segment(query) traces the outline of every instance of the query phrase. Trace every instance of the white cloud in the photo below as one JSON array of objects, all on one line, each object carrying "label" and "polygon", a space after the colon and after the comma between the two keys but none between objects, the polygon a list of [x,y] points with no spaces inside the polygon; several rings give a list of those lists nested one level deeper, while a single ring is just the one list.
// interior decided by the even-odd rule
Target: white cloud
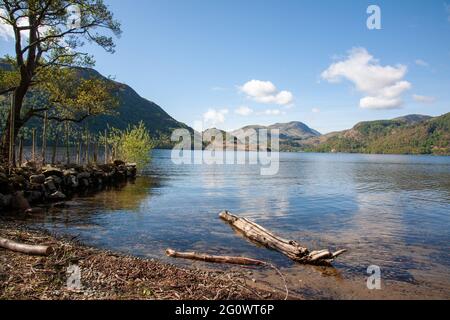
[{"label": "white cloud", "polygon": [[345,59],[331,64],[328,69],[321,74],[321,77],[331,83],[338,83],[345,79],[349,80],[355,85],[356,89],[366,95],[360,101],[360,107],[370,109],[386,109],[399,108],[403,103],[402,94],[411,88],[411,83],[403,79],[407,72],[407,67],[403,65],[389,66],[383,66],[379,64],[379,61],[369,54],[365,48],[353,48]]},{"label": "white cloud", "polygon": [[218,124],[221,124],[225,122],[225,116],[229,113],[229,109],[222,109],[218,110],[214,109],[210,109],[205,113],[203,115],[203,119],[205,123],[205,124],[215,126]]},{"label": "white cloud", "polygon": [[319,113],[322,111],[318,108],[313,108],[311,111],[314,113]]},{"label": "white cloud", "polygon": [[[5,40],[14,39],[14,33],[13,28],[2,19],[0,19],[0,38],[2,38]],[[0,9],[0,16],[5,17],[7,17],[7,14],[5,10],[4,9]]]},{"label": "white cloud", "polygon": [[419,95],[415,94],[413,95],[413,99],[417,102],[428,104],[431,104],[435,102],[436,100],[436,98],[435,97]]},{"label": "white cloud", "polygon": [[[7,41],[10,40],[14,40],[15,36],[14,31],[12,26],[8,24],[2,19],[0,19],[0,38],[1,38]],[[29,26],[29,21],[28,17],[21,17],[17,20],[17,24],[20,28],[21,27]],[[51,27],[47,26],[42,26],[38,28],[39,33],[44,34],[52,29]],[[29,36],[29,31],[25,30],[21,32],[21,36],[23,41],[27,40]],[[0,9],[0,16],[5,17],[9,16],[8,15],[7,13],[4,9]],[[64,43],[62,40],[60,42]]]},{"label": "white cloud", "polygon": [[429,65],[429,63],[421,59],[416,59],[418,60],[415,60],[416,65],[424,67],[428,67]]},{"label": "white cloud", "polygon": [[254,112],[253,109],[250,108],[246,106],[242,106],[235,110],[236,115],[237,114],[243,116],[248,116],[252,114]]},{"label": "white cloud", "polygon": [[288,91],[279,91],[273,83],[269,81],[251,80],[240,87],[240,90],[247,95],[247,97],[257,102],[267,104],[288,105],[292,103],[294,99],[294,97],[292,93]]}]

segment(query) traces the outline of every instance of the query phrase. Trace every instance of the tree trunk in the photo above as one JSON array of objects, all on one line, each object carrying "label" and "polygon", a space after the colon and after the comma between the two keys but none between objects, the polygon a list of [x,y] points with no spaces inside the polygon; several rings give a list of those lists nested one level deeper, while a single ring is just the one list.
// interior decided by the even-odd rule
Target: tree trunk
[{"label": "tree trunk", "polygon": [[46,159],[46,155],[47,137],[47,116],[48,118],[47,112],[45,112],[44,117],[43,124],[42,143],[42,165],[45,165]]},{"label": "tree trunk", "polygon": [[14,251],[27,254],[35,255],[46,256],[50,255],[53,251],[52,247],[47,246],[31,245],[23,244],[12,241],[4,238],[0,238],[0,247],[1,247]]},{"label": "tree trunk", "polygon": [[70,150],[69,133],[69,124],[67,121],[65,124],[65,136],[66,154],[66,164],[69,165],[70,163]]},{"label": "tree trunk", "polygon": [[[17,138],[18,134],[24,123],[21,118],[21,111],[24,98],[29,86],[29,79],[24,79],[20,84],[11,96],[11,107],[7,117],[6,122],[1,139],[0,150],[0,161],[4,163],[8,161],[11,148],[14,148],[14,144]],[[14,120],[14,124],[15,125],[11,126],[11,121],[12,117]],[[15,159],[12,160],[15,162]]]},{"label": "tree trunk", "polygon": [[52,158],[51,162],[52,164],[56,164],[57,149],[59,141],[59,133],[57,130],[54,141],[53,142],[54,144],[52,150]]},{"label": "tree trunk", "polygon": [[278,251],[289,257],[291,259],[299,263],[319,265],[329,265],[340,255],[347,251],[345,250],[341,250],[333,253],[328,250],[313,251],[311,252],[294,241],[281,238],[277,236],[255,223],[247,219],[235,216],[226,211],[220,213],[220,218],[229,223],[247,238],[257,243]]},{"label": "tree trunk", "polygon": [[170,257],[202,261],[207,262],[217,263],[234,264],[241,265],[264,266],[268,264],[264,262],[259,260],[244,257],[222,256],[216,256],[196,253],[194,252],[177,252],[171,249],[166,249],[166,255]]},{"label": "tree trunk", "polygon": [[20,138],[19,149],[19,153],[18,166],[21,167],[23,163],[23,151],[24,139],[22,135]]},{"label": "tree trunk", "polygon": [[32,130],[32,162],[35,163],[36,161],[36,130],[34,127]]}]

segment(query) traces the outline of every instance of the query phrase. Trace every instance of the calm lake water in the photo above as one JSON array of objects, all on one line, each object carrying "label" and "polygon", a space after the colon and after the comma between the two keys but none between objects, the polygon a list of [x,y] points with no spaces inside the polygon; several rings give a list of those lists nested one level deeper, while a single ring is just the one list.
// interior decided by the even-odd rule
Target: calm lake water
[{"label": "calm lake water", "polygon": [[[281,154],[280,172],[274,176],[260,176],[260,167],[245,165],[174,165],[170,158],[170,151],[155,150],[152,163],[135,183],[71,201],[66,209],[50,209],[47,214],[35,217],[29,222],[56,232],[78,236],[83,243],[136,255],[160,259],[180,264],[192,263],[164,257],[164,250],[169,247],[178,250],[193,250],[214,254],[243,255],[268,261],[280,267],[287,276],[290,290],[309,298],[450,298],[450,157],[370,155],[324,154]],[[338,258],[334,269],[297,265],[279,253],[258,247],[244,239],[218,218],[219,212],[224,209],[248,218],[289,239],[295,239],[311,249],[349,249],[348,253]],[[371,265],[380,266],[382,273],[382,290],[369,291],[366,286],[367,268]],[[281,289],[280,281],[269,271],[255,271],[254,279]],[[208,265],[211,269],[222,267]]]}]

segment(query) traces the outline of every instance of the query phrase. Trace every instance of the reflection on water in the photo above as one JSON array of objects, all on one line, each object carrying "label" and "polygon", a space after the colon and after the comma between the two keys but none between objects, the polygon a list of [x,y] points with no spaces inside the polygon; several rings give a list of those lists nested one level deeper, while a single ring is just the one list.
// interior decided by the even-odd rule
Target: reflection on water
[{"label": "reflection on water", "polygon": [[[260,176],[260,167],[239,165],[217,166],[176,166],[170,160],[170,151],[158,151],[153,152],[153,161],[142,177],[124,187],[69,201],[67,208],[55,209],[45,215],[35,217],[32,222],[56,231],[77,235],[86,243],[143,256],[164,259],[173,263],[185,263],[164,258],[164,250],[169,247],[179,250],[194,250],[216,254],[246,255],[270,261],[282,267],[289,279],[292,290],[318,297],[405,297],[405,292],[414,297],[450,297],[450,157],[353,155],[335,154],[281,154],[280,173],[272,177]],[[223,208],[251,219],[285,237],[295,239],[311,248],[348,248],[349,252],[336,262],[336,270],[296,265],[280,254],[255,246],[236,234],[230,227],[219,220],[218,214]],[[392,281],[390,290],[379,293],[368,292],[365,285],[366,268],[373,264],[381,266],[383,280]],[[268,281],[268,275],[260,276]]]}]

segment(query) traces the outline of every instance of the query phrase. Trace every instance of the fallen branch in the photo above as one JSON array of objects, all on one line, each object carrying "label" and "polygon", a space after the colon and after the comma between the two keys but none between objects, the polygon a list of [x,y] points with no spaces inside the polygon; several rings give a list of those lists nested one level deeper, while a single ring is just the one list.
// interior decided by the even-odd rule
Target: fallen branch
[{"label": "fallen branch", "polygon": [[293,260],[300,263],[319,265],[330,265],[334,260],[336,258],[348,250],[340,250],[334,253],[327,250],[314,251],[310,252],[307,248],[302,247],[301,245],[294,241],[284,239],[277,236],[255,223],[245,218],[240,218],[231,214],[228,211],[220,212],[220,218],[229,223],[246,237],[253,241],[272,249],[279,251]]},{"label": "fallen branch", "polygon": [[167,249],[166,252],[167,256],[175,258],[180,258],[201,261],[215,263],[233,264],[249,266],[263,266],[268,267],[274,269],[284,282],[284,286],[286,294],[285,299],[286,301],[290,293],[287,286],[286,280],[280,270],[273,265],[263,261],[250,258],[243,257],[223,256],[219,256],[202,254],[193,252],[178,252],[171,249]]},{"label": "fallen branch", "polygon": [[167,249],[166,252],[167,256],[175,258],[180,258],[207,262],[216,263],[235,264],[239,265],[254,266],[259,266],[266,265],[266,263],[262,261],[254,259],[243,257],[221,256],[216,256],[196,253],[194,252],[177,252],[171,249]]},{"label": "fallen branch", "polygon": [[14,251],[27,254],[34,255],[46,256],[50,255],[53,251],[52,247],[48,246],[34,245],[23,244],[12,241],[4,238],[0,238],[0,247]]}]

